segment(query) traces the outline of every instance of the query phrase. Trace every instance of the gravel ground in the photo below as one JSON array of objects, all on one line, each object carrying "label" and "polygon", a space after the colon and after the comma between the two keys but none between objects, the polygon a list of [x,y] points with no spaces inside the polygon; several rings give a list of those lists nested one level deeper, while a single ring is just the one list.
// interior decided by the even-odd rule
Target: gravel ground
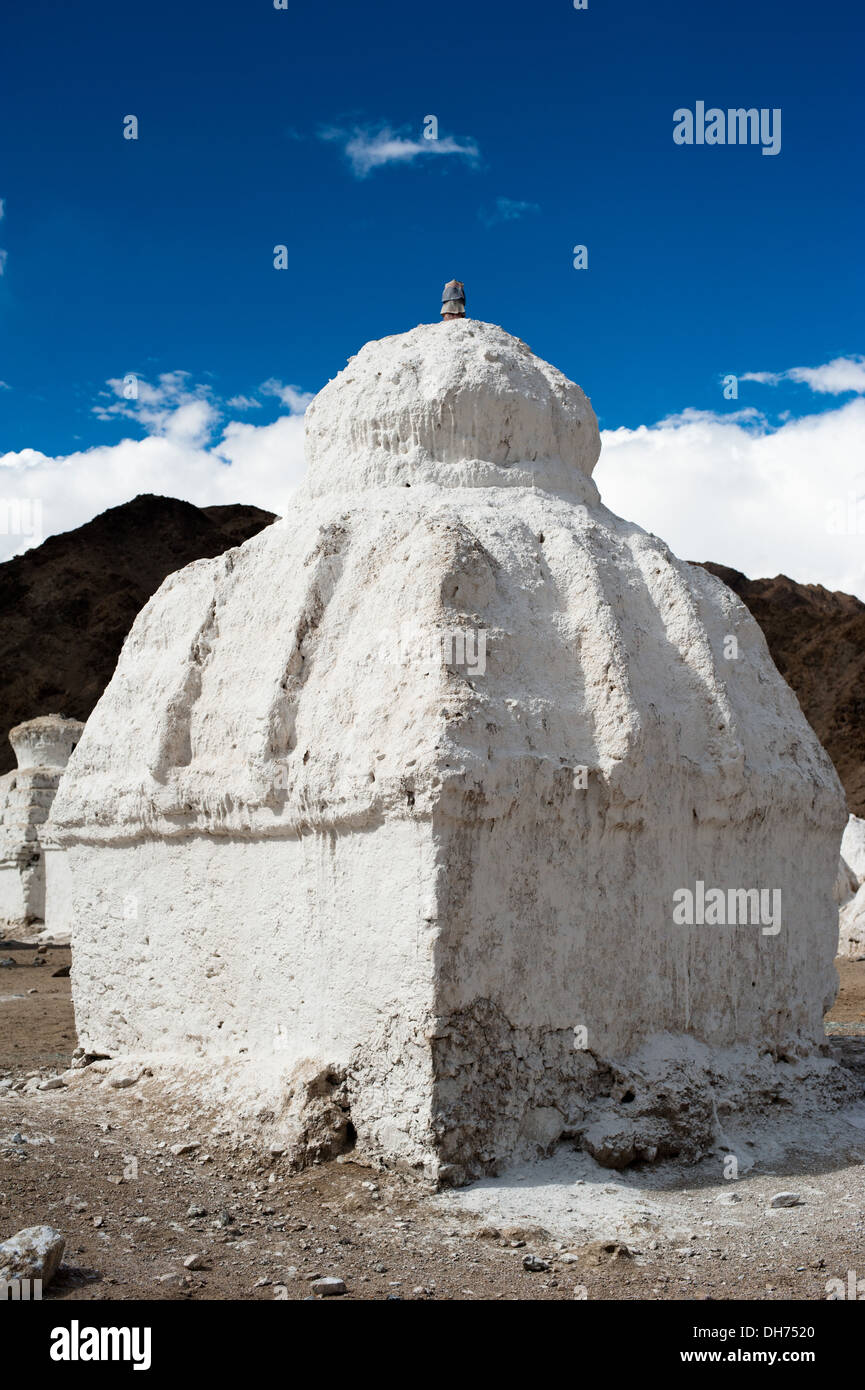
[{"label": "gravel ground", "polygon": [[[776,1128],[772,1142],[757,1146],[753,1165],[735,1182],[725,1181],[717,1157],[690,1169],[669,1164],[614,1174],[563,1145],[552,1158],[460,1191],[434,1195],[413,1179],[339,1160],[294,1175],[285,1171],[280,1158],[236,1146],[224,1136],[180,1130],[169,1111],[129,1090],[37,1090],[40,1082],[68,1066],[76,1042],[68,979],[53,973],[69,961],[68,950],[25,951],[0,947],[0,958],[17,962],[0,968],[0,1240],[29,1225],[50,1223],[66,1236],[64,1261],[46,1299],[305,1299],[317,1275],[344,1281],[347,1299],[479,1299],[826,1300],[829,1279],[865,1278],[865,1104],[813,1136]],[[827,1030],[841,1058],[865,1077],[865,962],[839,962],[843,988]],[[773,1210],[771,1196],[789,1189],[800,1194],[798,1205]]]}]

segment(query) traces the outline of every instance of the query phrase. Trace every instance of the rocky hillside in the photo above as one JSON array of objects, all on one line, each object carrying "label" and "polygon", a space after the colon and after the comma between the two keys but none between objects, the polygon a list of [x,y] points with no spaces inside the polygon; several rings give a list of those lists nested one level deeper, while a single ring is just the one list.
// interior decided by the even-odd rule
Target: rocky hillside
[{"label": "rocky hillside", "polygon": [[847,792],[850,811],[865,817],[865,604],[853,596],[814,585],[798,583],[781,574],[772,579],[749,579],[740,572],[709,561],[703,566],[724,581],[741,597],[763,630],[775,664],[796,693],[804,713],[833,760]]},{"label": "rocky hillside", "polygon": [[199,508],[180,500],[144,494],[126,504],[108,510],[80,528],[51,537],[41,545],[0,566],[0,773],[16,766],[7,738],[8,729],[23,720],[54,712],[85,720],[111,677],[121,646],[137,613],[167,575],[194,560],[217,555],[251,537],[274,519],[273,515],[253,506],[236,505]]}]

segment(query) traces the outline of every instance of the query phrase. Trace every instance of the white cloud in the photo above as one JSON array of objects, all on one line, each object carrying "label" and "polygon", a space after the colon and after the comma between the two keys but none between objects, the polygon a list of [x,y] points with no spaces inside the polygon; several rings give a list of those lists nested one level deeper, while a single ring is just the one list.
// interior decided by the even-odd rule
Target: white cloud
[{"label": "white cloud", "polygon": [[763,372],[754,372],[739,374],[738,380],[743,381],[749,381],[761,384],[777,385],[784,378],[784,374],[774,373],[765,371]]},{"label": "white cloud", "polygon": [[681,412],[667,416],[659,423],[664,426],[690,425],[706,423],[712,424],[721,422],[727,424],[734,423],[768,427],[767,417],[755,407],[745,407],[720,415],[716,412],[687,407]]},{"label": "white cloud", "polygon": [[680,557],[693,560],[716,560],[758,578],[784,572],[792,578],[865,596],[865,400],[855,399],[840,407],[770,427],[759,412],[737,411],[728,416],[689,410],[649,427],[603,431],[603,452],[594,476],[606,506],[662,537]]},{"label": "white cloud", "polygon": [[824,393],[839,394],[848,392],[865,393],[865,358],[838,358],[827,364],[816,368],[793,368],[789,373],[790,379],[807,384],[812,391]]},{"label": "white cloud", "polygon": [[[8,253],[5,249],[0,249],[0,277],[4,274],[8,257]],[[0,221],[2,221],[5,215],[5,200],[0,198]]]},{"label": "white cloud", "polygon": [[189,374],[181,371],[161,373],[156,383],[151,383],[136,373],[128,373],[122,378],[109,379],[106,390],[100,392],[100,401],[92,409],[99,419],[105,421],[120,417],[135,421],[151,434],[177,434],[203,440],[207,438],[219,417],[217,398],[211,388],[206,386],[189,386]]},{"label": "white cloud", "polygon": [[835,358],[830,362],[813,368],[795,367],[782,372],[754,372],[741,374],[739,380],[771,385],[776,385],[785,380],[807,385],[813,392],[836,395],[851,392],[865,394],[865,357],[858,355]]},{"label": "white cloud", "polygon": [[375,169],[390,164],[410,164],[419,158],[428,157],[457,156],[475,163],[479,157],[478,147],[473,140],[450,137],[433,139],[419,138],[394,130],[388,124],[376,127],[355,127],[350,131],[339,128],[327,128],[319,132],[319,138],[340,144],[356,177],[365,178]]},{"label": "white cloud", "polygon": [[[688,409],[650,426],[604,430],[602,455],[595,476],[606,506],[663,537],[683,559],[713,559],[756,577],[785,572],[793,578],[865,596],[865,399],[857,397],[840,406],[773,425],[752,406],[724,414]],[[304,472],[302,414],[310,395],[272,377],[258,392],[278,399],[290,409],[268,425],[223,418],[224,406],[209,388],[194,386],[186,373],[164,373],[155,384],[139,380],[137,401],[122,396],[124,377],[111,382],[99,409],[108,419],[129,418],[147,433],[112,445],[100,445],[54,459],[32,448],[0,456],[0,560],[40,542],[42,535],[3,533],[3,519],[31,516],[33,503],[41,506],[43,535],[69,530],[144,491],[181,498],[198,505],[246,502],[283,514]]]},{"label": "white cloud", "polygon": [[314,393],[304,392],[301,388],[290,385],[285,385],[275,378],[270,378],[259,387],[259,391],[263,394],[277,397],[283,404],[288,405],[292,413],[303,413],[314,397]]},{"label": "white cloud", "polygon": [[480,219],[488,227],[503,222],[517,220],[529,214],[539,212],[540,208],[538,204],[532,202],[515,200],[499,196],[491,209],[485,208],[480,209],[479,214]]},{"label": "white cloud", "polygon": [[50,457],[32,448],[0,455],[0,561],[22,552],[49,535],[73,529],[103,511],[146,492],[184,499],[200,506],[238,502],[252,503],[282,515],[304,471],[302,413],[286,413],[270,424],[256,426],[237,421],[222,423],[220,403],[209,388],[190,387],[186,373],[164,373],[155,384],[137,380],[138,399],[123,397],[124,378],[112,380],[97,413],[103,418],[130,418],[147,432],[144,438],[127,438],[113,445],[99,445],[64,456]]}]

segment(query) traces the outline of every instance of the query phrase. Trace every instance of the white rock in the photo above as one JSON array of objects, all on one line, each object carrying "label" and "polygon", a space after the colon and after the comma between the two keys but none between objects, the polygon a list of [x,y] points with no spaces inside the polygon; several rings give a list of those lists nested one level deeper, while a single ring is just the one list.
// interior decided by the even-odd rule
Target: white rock
[{"label": "white rock", "polygon": [[839,943],[838,952],[840,956],[856,957],[865,955],[865,882],[859,888],[854,898],[841,908],[839,914]]},{"label": "white rock", "polygon": [[843,857],[839,856],[838,867],[833,893],[834,899],[840,909],[847,905],[855,896],[859,886],[858,880],[852,869]]},{"label": "white rock", "polygon": [[41,1225],[23,1229],[9,1239],[0,1244],[0,1284],[21,1280],[41,1279],[43,1288],[47,1287],[59,1267],[65,1246],[65,1239],[59,1232],[47,1225]]},{"label": "white rock", "polygon": [[[86,1050],[210,1068],[215,1096],[223,1075],[279,1098],[290,1159],[329,1155],[345,1143],[349,1111],[361,1159],[408,1162],[451,1184],[550,1148],[566,1131],[614,1167],[670,1150],[693,1156],[715,1144],[719,1095],[738,1110],[774,1092],[801,1106],[839,1099],[848,1081],[821,1052],[823,1010],[834,997],[837,914],[831,896],[846,805],[835,771],[770,658],[761,630],[736,595],[703,569],[677,560],[663,542],[606,510],[591,476],[600,448],[596,419],[583,391],[497,326],[460,319],[368,344],[319,395],[307,414],[309,477],[287,516],[239,548],[171,575],[139,615],[66,773],[52,809],[52,834],[66,850],[74,900],[76,1020]],[[780,924],[692,925],[673,914],[700,882],[740,910],[780,894]],[[138,906],[124,919],[121,893]]]},{"label": "white rock", "polygon": [[793,1192],[781,1192],[772,1197],[770,1203],[770,1208],[784,1208],[793,1207],[801,1204],[802,1200],[800,1194]]},{"label": "white rock", "polygon": [[865,955],[865,856],[865,819],[850,814],[841,841],[841,851],[834,891],[834,897],[839,909],[839,933],[838,956],[855,958]]},{"label": "white rock", "polygon": [[311,1287],[313,1292],[323,1297],[335,1296],[345,1294],[347,1291],[345,1283],[341,1278],[329,1276],[315,1279],[311,1283]]},{"label": "white rock", "polygon": [[66,1084],[64,1080],[61,1076],[55,1076],[46,1079],[40,1082],[38,1088],[41,1091],[49,1091],[64,1088]]},{"label": "white rock", "polygon": [[865,819],[854,815],[850,815],[841,840],[841,855],[853,871],[859,883],[865,881]]}]

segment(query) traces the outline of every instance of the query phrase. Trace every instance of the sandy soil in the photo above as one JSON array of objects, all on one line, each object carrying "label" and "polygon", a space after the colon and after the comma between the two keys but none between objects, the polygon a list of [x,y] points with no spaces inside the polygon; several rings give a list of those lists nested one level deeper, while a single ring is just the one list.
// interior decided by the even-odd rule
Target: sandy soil
[{"label": "sandy soil", "polygon": [[[758,1146],[753,1164],[735,1183],[724,1180],[716,1157],[688,1170],[672,1164],[613,1173],[563,1145],[552,1158],[461,1191],[434,1195],[409,1178],[339,1160],[296,1175],[285,1172],[280,1158],[234,1146],[223,1136],[180,1129],[169,1110],[129,1090],[37,1090],[38,1082],[67,1068],[76,1042],[68,979],[53,974],[69,961],[69,950],[28,951],[0,948],[0,958],[17,962],[0,968],[0,1239],[25,1226],[48,1222],[67,1238],[64,1262],[47,1299],[305,1299],[316,1274],[342,1277],[349,1299],[731,1299],[826,1299],[828,1279],[865,1276],[865,1102],[843,1127],[828,1125],[819,1140],[776,1127],[775,1142]],[[843,988],[826,1026],[833,1047],[865,1079],[865,962],[838,962]],[[788,1189],[801,1194],[796,1207],[770,1209],[771,1195]],[[178,1154],[171,1147],[187,1143],[197,1146]]]}]

